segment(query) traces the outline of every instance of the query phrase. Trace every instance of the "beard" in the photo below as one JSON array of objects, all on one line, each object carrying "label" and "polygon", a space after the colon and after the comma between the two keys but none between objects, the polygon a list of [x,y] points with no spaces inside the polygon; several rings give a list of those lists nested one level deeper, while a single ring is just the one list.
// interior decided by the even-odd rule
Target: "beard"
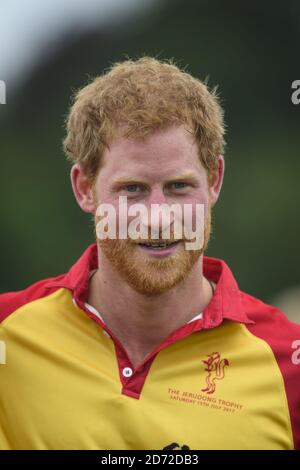
[{"label": "beard", "polygon": [[[99,253],[102,253],[110,263],[113,269],[120,275],[122,279],[136,291],[144,295],[152,296],[161,294],[173,288],[186,278],[202,255],[207,248],[211,234],[212,229],[211,216],[211,208],[209,204],[204,226],[204,235],[202,248],[195,250],[186,250],[184,247],[185,240],[190,243],[190,240],[183,238],[177,246],[173,253],[165,257],[158,257],[152,256],[144,251],[138,244],[145,240],[117,239],[108,239],[101,240],[96,237]],[[162,240],[161,236],[154,241],[157,243]],[[172,233],[168,240],[175,240]],[[100,218],[96,217],[95,224],[99,222]]]}]

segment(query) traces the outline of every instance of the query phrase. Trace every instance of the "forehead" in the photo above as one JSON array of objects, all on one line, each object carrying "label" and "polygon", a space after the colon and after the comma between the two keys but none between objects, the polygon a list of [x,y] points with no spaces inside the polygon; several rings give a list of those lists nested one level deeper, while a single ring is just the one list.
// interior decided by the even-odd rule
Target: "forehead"
[{"label": "forehead", "polygon": [[102,176],[111,180],[127,177],[156,178],[165,178],[172,174],[174,177],[178,173],[192,171],[196,174],[204,170],[199,157],[198,147],[190,133],[181,126],[156,131],[144,140],[121,137],[112,142],[109,149],[106,149],[103,156]]}]

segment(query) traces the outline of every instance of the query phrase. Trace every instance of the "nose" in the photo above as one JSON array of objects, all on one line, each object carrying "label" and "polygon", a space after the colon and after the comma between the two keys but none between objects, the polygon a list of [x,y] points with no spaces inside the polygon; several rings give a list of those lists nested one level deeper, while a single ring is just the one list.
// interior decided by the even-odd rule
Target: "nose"
[{"label": "nose", "polygon": [[148,205],[150,206],[153,204],[166,204],[167,202],[163,189],[160,187],[153,187],[151,191],[147,200]]},{"label": "nose", "polygon": [[150,237],[157,238],[168,238],[171,232],[170,228],[174,222],[174,216],[173,212],[168,209],[169,205],[162,189],[160,188],[156,188],[151,191],[146,203],[147,213],[147,218],[142,217],[141,223],[147,228]]}]

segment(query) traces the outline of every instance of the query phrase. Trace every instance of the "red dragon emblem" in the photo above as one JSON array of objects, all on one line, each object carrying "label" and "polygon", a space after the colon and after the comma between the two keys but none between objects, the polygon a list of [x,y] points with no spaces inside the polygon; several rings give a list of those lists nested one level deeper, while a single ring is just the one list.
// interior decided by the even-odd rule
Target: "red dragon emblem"
[{"label": "red dragon emblem", "polygon": [[202,361],[206,366],[205,370],[208,374],[206,380],[207,387],[200,390],[209,394],[214,394],[216,387],[215,381],[223,379],[225,376],[225,366],[229,366],[229,361],[226,359],[221,359],[220,353],[215,352],[210,355],[208,355],[208,359]]}]

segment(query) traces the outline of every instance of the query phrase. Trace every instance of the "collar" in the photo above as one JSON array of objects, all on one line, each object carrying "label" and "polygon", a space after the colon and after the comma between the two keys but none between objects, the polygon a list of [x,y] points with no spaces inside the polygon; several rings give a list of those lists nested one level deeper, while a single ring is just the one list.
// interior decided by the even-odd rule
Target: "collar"
[{"label": "collar", "polygon": [[[203,275],[216,284],[215,292],[210,302],[204,310],[203,315],[203,328],[212,328],[217,326],[225,319],[247,324],[255,322],[249,319],[243,307],[240,290],[232,273],[224,260],[203,256]],[[90,271],[98,268],[98,255],[96,242],[88,247],[79,259],[66,274],[61,275],[47,283],[46,287],[59,287],[71,290],[76,303],[80,305],[87,303],[88,294]]]},{"label": "collar", "polygon": [[204,326],[207,328],[211,328],[218,325],[225,319],[236,321],[241,323],[250,324],[254,323],[247,315],[244,309],[241,296],[241,292],[235,279],[231,271],[225,262],[219,259],[203,256],[203,273],[206,278],[211,280],[217,285],[212,299],[203,312],[204,322]]}]

